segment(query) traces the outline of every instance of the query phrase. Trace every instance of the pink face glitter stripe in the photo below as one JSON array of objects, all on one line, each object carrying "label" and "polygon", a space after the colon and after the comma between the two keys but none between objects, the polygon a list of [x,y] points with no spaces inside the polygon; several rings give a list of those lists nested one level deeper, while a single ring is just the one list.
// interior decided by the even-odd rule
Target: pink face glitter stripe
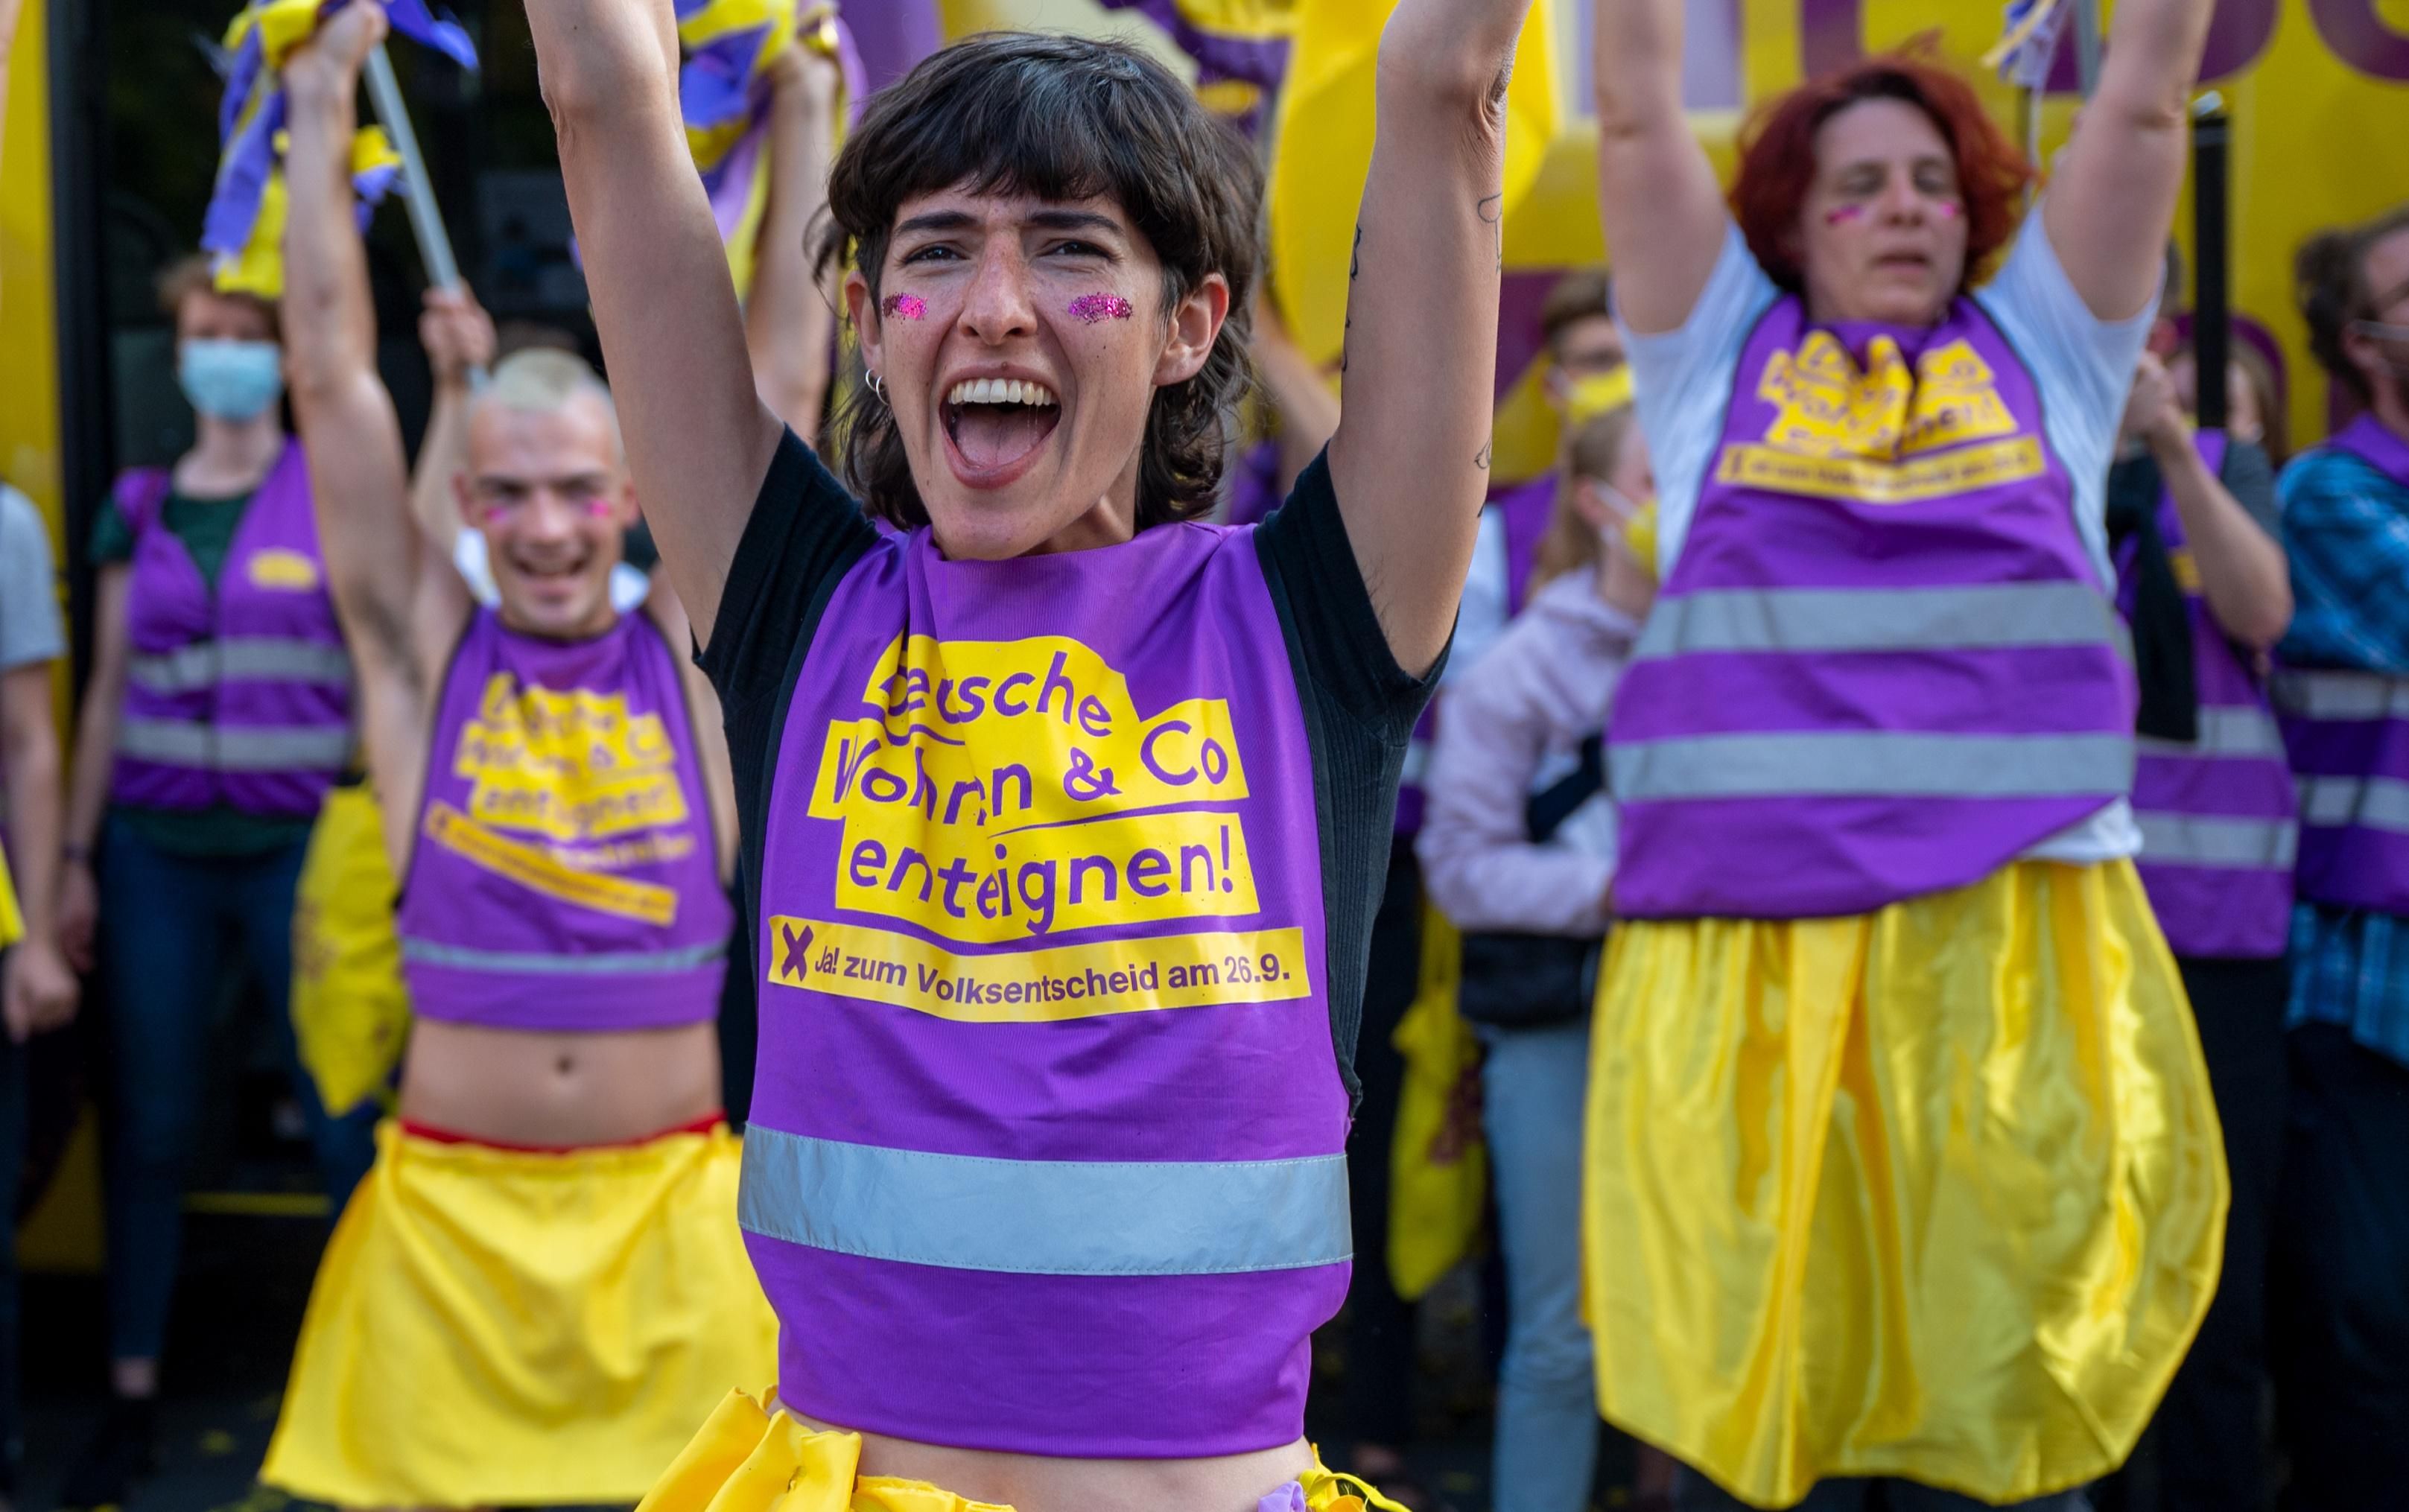
[{"label": "pink face glitter stripe", "polygon": [[1825,217],[1827,225],[1838,225],[1861,220],[1864,213],[1863,206],[1854,204],[1846,204],[1827,211]]},{"label": "pink face glitter stripe", "polygon": [[1067,313],[1086,324],[1092,324],[1107,319],[1125,320],[1133,316],[1133,307],[1127,299],[1113,295],[1098,293],[1082,295],[1070,303]]},{"label": "pink face glitter stripe", "polygon": [[924,318],[926,313],[925,304],[918,296],[908,294],[898,294],[887,296],[882,303],[884,317],[910,321],[918,321]]}]

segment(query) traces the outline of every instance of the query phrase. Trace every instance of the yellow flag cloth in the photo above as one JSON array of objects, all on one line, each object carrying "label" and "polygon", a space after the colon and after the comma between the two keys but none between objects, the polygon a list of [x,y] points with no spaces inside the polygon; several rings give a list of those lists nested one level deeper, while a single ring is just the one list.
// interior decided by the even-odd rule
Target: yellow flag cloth
[{"label": "yellow flag cloth", "polygon": [[1760,1507],[1789,1506],[1825,1477],[1898,1476],[1995,1503],[2020,1502],[2096,1479],[2124,1462],[2186,1351],[2218,1280],[2229,1189],[2220,1130],[2184,987],[2130,862],[2087,866],[2020,861],[1974,885],[1845,919],[1629,921],[1611,935],[1594,1030],[1585,1151],[1584,1283],[1603,1415]]},{"label": "yellow flag cloth", "polygon": [[1420,988],[1392,1038],[1406,1065],[1391,1153],[1392,1193],[1389,1217],[1389,1267],[1394,1290],[1408,1300],[1421,1297],[1470,1252],[1479,1234],[1487,1200],[1487,1166],[1479,1128],[1450,1128],[1464,1079],[1478,1072],[1479,1043],[1457,1008],[1461,956],[1460,933],[1436,910],[1424,908]]},{"label": "yellow flag cloth", "polygon": [[[926,1482],[858,1475],[861,1439],[855,1433],[815,1430],[780,1409],[769,1411],[743,1390],[730,1390],[639,1506],[636,1512],[1014,1512],[1009,1506],[972,1500]],[[1313,1466],[1290,1488],[1298,1499],[1283,1504],[1311,1512],[1406,1511],[1354,1476],[1332,1473],[1316,1453]],[[930,1370],[944,1369],[942,1361],[930,1361]]]},{"label": "yellow flag cloth", "polygon": [[385,850],[378,802],[364,785],[333,789],[313,828],[296,892],[291,1012],[301,1062],[310,1073],[325,1107],[339,1116],[387,1088],[407,1039],[411,1016],[393,914],[396,887]]},{"label": "yellow flag cloth", "polygon": [[736,1218],[741,1145],[728,1131],[671,1133],[630,1146],[538,1154],[427,1139],[388,1124],[379,1130],[379,1157],[331,1236],[313,1289],[286,1395],[260,1479],[297,1496],[340,1507],[628,1505],[645,1493],[734,1382],[767,1382],[774,1376],[777,1322],[753,1274]]},{"label": "yellow flag cloth", "polygon": [[[1281,95],[1268,194],[1272,266],[1283,319],[1302,353],[1317,365],[1335,362],[1343,340],[1351,248],[1375,134],[1375,79],[1379,37],[1395,0],[1300,0],[1296,37]],[[1520,37],[1508,93],[1503,211],[1508,235],[1561,126],[1550,0],[1535,0]]]}]

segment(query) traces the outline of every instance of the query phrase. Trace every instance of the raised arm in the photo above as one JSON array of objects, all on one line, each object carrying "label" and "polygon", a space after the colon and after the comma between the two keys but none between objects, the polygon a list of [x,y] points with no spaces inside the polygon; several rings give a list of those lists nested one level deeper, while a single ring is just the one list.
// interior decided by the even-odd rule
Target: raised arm
[{"label": "raised arm", "polygon": [[2050,243],[2071,282],[2096,319],[2120,322],[2137,316],[2157,292],[2165,245],[2184,178],[2187,141],[2187,100],[2198,72],[2213,9],[2212,0],[2122,0],[2116,5],[2099,88],[2087,104],[2043,200],[2041,212]]},{"label": "raised arm", "polygon": [[767,170],[772,176],[757,245],[754,275],[744,310],[746,335],[757,392],[768,409],[807,443],[815,441],[831,374],[835,318],[832,295],[818,281],[808,240],[828,202],[828,176],[834,154],[834,131],[839,76],[836,62],[798,42],[785,50],[771,65],[772,107]]},{"label": "raised arm", "polygon": [[[355,0],[325,20],[317,36],[287,59],[288,130],[284,319],[293,402],[305,451],[330,587],[350,649],[362,698],[364,745],[384,804],[389,851],[401,863],[424,771],[429,677],[423,618],[441,611],[446,601],[419,592],[454,575],[426,571],[422,539],[410,515],[408,473],[395,406],[375,367],[376,333],[365,253],[355,219],[349,165],[360,63],[386,27],[376,0]],[[465,590],[449,603],[465,615]]]},{"label": "raised arm", "polygon": [[1505,94],[1515,41],[1530,0],[1401,0],[1379,43],[1375,144],[1357,228],[1350,275],[1343,412],[1329,448],[1332,477],[1352,546],[1387,640],[1399,664],[1418,673],[1433,665],[1447,643],[1467,569],[1488,478],[1501,257]]},{"label": "raised arm", "polygon": [[466,288],[456,291],[428,290],[419,329],[433,378],[432,405],[411,482],[411,511],[429,553],[438,560],[450,561],[464,527],[454,482],[467,467],[468,414],[474,371],[493,366],[496,336],[489,317]]},{"label": "raised arm", "polygon": [[677,94],[678,50],[671,0],[527,0],[543,94],[554,121],[567,192],[634,481],[672,582],[702,635],[713,626],[728,569],[782,432],[780,423],[757,396],[743,324],[712,213],[684,136]]},{"label": "raised arm", "polygon": [[1594,46],[1601,220],[1615,275],[1615,299],[1622,317],[1636,331],[1653,334],[1674,330],[1687,320],[1717,260],[1730,220],[1711,165],[1684,115],[1681,94],[1683,42],[1681,0],[1596,0]]}]

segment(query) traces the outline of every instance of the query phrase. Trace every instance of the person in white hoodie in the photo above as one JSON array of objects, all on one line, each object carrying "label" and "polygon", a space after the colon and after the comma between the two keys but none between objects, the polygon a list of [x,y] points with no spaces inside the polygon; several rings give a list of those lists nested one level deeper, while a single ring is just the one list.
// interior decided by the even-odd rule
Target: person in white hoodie
[{"label": "person in white hoodie", "polygon": [[1616,849],[1613,804],[1603,787],[1600,740],[1610,700],[1655,593],[1652,543],[1653,489],[1645,447],[1627,404],[1585,422],[1571,434],[1552,531],[1541,552],[1529,605],[1471,672],[1446,685],[1430,770],[1428,810],[1417,844],[1431,899],[1465,937],[1461,1007],[1484,1038],[1483,1104],[1510,1299],[1494,1440],[1494,1505],[1498,1512],[1580,1512],[1588,1506],[1600,1428],[1593,1398],[1591,1342],[1580,1312],[1580,1166],[1589,1017],[1600,947],[1609,923]]}]

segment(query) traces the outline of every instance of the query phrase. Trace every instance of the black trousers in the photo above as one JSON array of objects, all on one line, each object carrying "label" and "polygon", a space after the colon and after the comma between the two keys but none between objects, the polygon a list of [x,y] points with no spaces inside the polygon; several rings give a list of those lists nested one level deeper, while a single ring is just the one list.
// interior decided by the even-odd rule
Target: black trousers
[{"label": "black trousers", "polygon": [[2277,1380],[2280,1423],[2292,1465],[2286,1512],[2352,1512],[2409,1505],[2409,1066],[2357,1044],[2346,1029],[2312,1024],[2289,1034],[2289,1112],[2274,1251],[2272,1357]]},{"label": "black trousers", "polygon": [[1400,1447],[1414,1437],[1413,1384],[1418,1363],[1414,1306],[1397,1295],[1390,1279],[1387,1255],[1392,1150],[1405,1066],[1391,1041],[1419,986],[1422,888],[1410,843],[1401,841],[1393,849],[1384,895],[1375,918],[1355,1064],[1363,1092],[1347,1150],[1354,1253],[1346,1360],[1345,1432],[1351,1440]]},{"label": "black trousers", "polygon": [[[2260,1512],[2268,1498],[2263,1412],[2267,1375],[2268,1271],[2276,1194],[2283,1160],[2287,1076],[2284,1021],[2290,983],[2286,960],[2181,958],[2178,962],[2194,1011],[2224,1139],[2232,1193],[2220,1284],[2188,1357],[2179,1369],[2152,1427],[2148,1458],[2156,1465],[2159,1512]],[[2145,1497],[2121,1504],[2146,1512]]]}]

